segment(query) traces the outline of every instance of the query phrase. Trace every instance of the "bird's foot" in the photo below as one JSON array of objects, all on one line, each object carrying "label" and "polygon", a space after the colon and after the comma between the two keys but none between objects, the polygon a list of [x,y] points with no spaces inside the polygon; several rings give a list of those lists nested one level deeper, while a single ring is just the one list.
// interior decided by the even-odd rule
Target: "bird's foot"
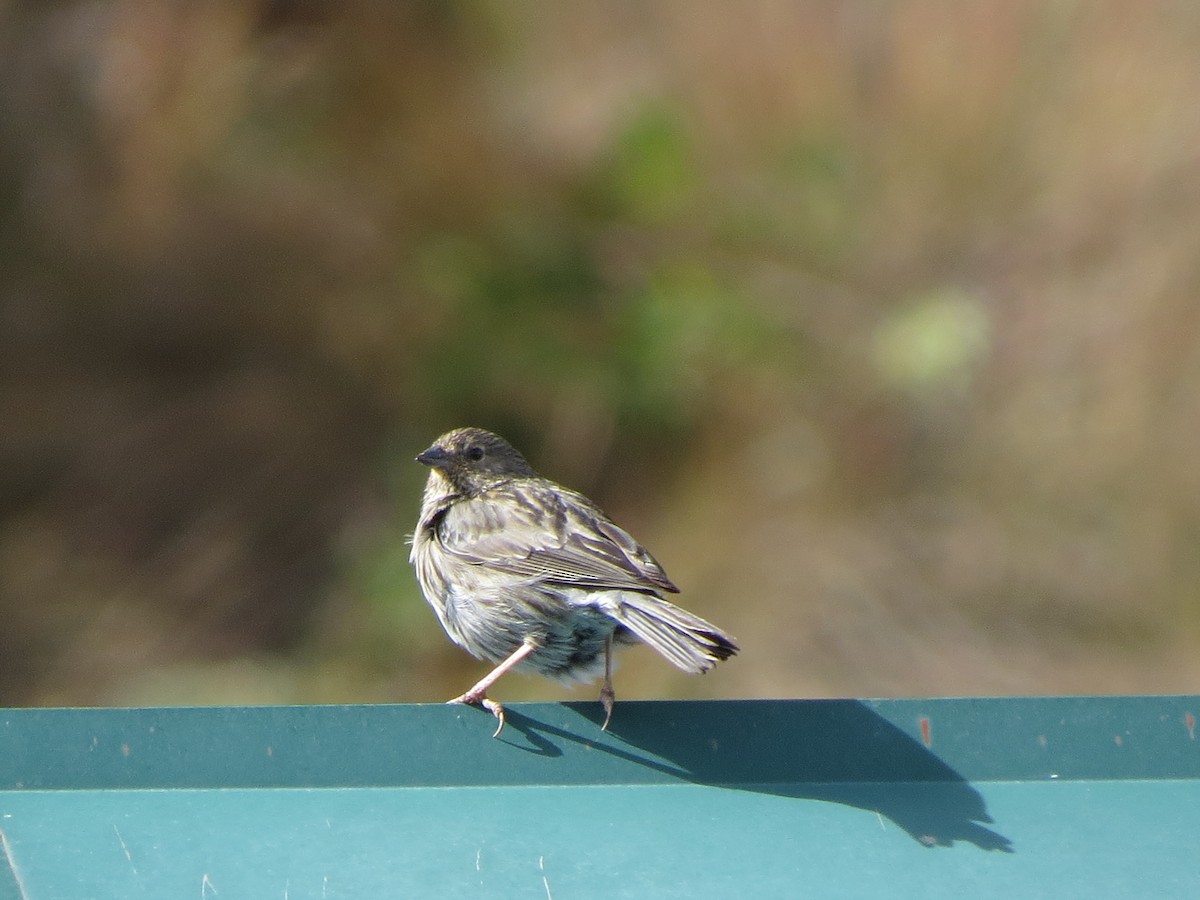
[{"label": "bird's foot", "polygon": [[606,714],[602,727],[602,731],[606,731],[610,723],[613,711],[615,700],[615,693],[610,683],[605,683],[601,690],[599,698]]},{"label": "bird's foot", "polygon": [[447,702],[449,704],[460,704],[477,706],[491,713],[498,721],[498,726],[492,737],[498,737],[505,727],[505,712],[502,704],[485,696],[484,692],[471,690]]}]

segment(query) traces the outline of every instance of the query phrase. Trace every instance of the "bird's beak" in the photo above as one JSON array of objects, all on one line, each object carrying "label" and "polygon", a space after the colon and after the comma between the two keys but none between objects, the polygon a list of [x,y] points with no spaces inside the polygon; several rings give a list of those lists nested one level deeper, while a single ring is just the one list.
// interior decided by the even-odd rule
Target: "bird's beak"
[{"label": "bird's beak", "polygon": [[447,451],[440,447],[435,445],[418,455],[415,460],[423,464],[435,468],[444,468],[448,463],[450,459],[450,455]]}]

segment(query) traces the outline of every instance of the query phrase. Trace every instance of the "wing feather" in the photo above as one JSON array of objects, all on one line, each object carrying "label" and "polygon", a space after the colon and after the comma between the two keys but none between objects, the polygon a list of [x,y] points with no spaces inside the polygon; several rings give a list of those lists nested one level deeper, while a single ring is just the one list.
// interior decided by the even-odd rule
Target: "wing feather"
[{"label": "wing feather", "polygon": [[470,564],[485,566],[504,573],[589,589],[679,591],[655,559],[640,544],[585,497],[541,479],[522,479],[502,484],[475,497],[462,499],[452,504],[437,525],[437,536],[445,551]]}]

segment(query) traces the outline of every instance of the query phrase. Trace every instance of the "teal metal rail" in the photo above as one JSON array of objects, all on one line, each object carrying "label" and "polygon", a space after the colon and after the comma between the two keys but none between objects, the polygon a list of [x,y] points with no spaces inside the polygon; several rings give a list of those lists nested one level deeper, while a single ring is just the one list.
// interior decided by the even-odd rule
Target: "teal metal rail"
[{"label": "teal metal rail", "polygon": [[494,719],[474,709],[439,705],[222,708],[0,710],[0,898],[169,898],[616,897],[1200,897],[1200,697],[1161,697],[619,703],[610,733],[601,732],[599,704],[513,704],[501,738],[493,740]]}]

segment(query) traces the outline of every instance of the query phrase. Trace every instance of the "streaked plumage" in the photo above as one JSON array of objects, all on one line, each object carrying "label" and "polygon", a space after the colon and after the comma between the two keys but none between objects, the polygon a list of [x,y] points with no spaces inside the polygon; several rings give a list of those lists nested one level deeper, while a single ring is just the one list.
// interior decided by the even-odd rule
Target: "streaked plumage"
[{"label": "streaked plumage", "polygon": [[700,674],[738,651],[735,642],[715,626],[664,599],[661,594],[679,591],[651,555],[586,497],[538,476],[521,455],[499,436],[476,428],[463,428],[445,434],[416,459],[431,467],[410,557],[423,591],[451,639],[478,658],[497,665],[487,677],[455,701],[485,706],[503,723],[503,707],[486,697],[487,688],[510,667],[561,680],[588,680],[605,674],[601,699],[611,717],[611,643],[645,642],[682,670]]}]

